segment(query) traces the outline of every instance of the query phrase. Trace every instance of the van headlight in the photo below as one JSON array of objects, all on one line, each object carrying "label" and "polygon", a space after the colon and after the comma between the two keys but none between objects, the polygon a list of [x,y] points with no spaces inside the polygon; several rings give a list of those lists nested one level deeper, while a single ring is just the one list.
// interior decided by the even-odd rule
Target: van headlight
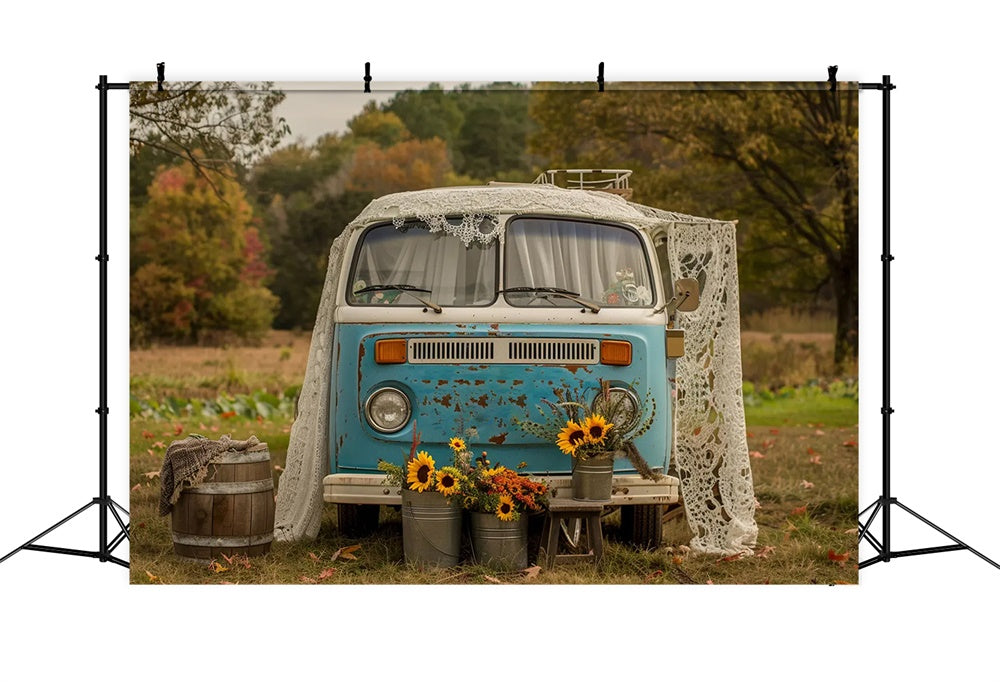
[{"label": "van headlight", "polygon": [[376,390],[370,395],[365,404],[365,415],[368,422],[374,429],[382,433],[395,433],[404,427],[408,421],[411,414],[410,401],[403,392],[395,388],[386,387]]},{"label": "van headlight", "polygon": [[608,392],[607,400],[600,391],[591,405],[591,410],[606,417],[617,426],[625,430],[632,428],[640,418],[639,409],[640,402],[638,397],[632,389],[621,387],[611,387]]}]

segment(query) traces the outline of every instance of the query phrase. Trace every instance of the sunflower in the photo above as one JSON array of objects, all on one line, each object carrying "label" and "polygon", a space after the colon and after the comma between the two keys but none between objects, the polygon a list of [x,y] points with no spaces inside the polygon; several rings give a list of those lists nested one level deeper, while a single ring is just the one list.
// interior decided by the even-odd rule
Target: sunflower
[{"label": "sunflower", "polygon": [[608,423],[604,417],[598,414],[593,414],[587,417],[582,426],[586,434],[585,439],[587,443],[595,444],[599,445],[604,443],[609,430],[613,428],[614,424]]},{"label": "sunflower", "polygon": [[514,520],[515,511],[514,509],[513,500],[510,495],[503,494],[499,496],[499,501],[497,507],[496,516],[503,521],[509,521]]},{"label": "sunflower", "polygon": [[458,437],[454,437],[450,439],[448,446],[456,453],[465,451],[467,446],[464,440]]},{"label": "sunflower", "polygon": [[419,451],[416,457],[409,462],[407,466],[407,482],[409,485],[409,489],[419,492],[423,492],[429,489],[432,485],[434,469],[434,461],[426,451]]},{"label": "sunflower", "polygon": [[436,490],[446,496],[454,495],[460,492],[462,476],[460,472],[454,467],[442,467],[437,473],[437,483]]},{"label": "sunflower", "polygon": [[556,443],[562,452],[566,454],[575,455],[576,449],[586,442],[586,432],[582,426],[572,421],[567,421],[566,425],[558,435]]}]

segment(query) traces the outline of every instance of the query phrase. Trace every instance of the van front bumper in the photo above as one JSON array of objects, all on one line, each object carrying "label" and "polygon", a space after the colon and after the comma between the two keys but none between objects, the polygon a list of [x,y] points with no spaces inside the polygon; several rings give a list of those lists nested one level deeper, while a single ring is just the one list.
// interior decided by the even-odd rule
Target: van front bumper
[{"label": "van front bumper", "polygon": [[[386,485],[382,474],[330,474],[323,479],[324,501],[330,503],[396,505],[401,505],[400,488]],[[636,474],[614,475],[612,482],[612,496],[610,505],[633,505],[670,504],[679,502],[679,479],[670,475],[656,481],[644,479]],[[547,483],[551,490],[550,495],[555,498],[569,498],[571,494],[571,476],[532,476]]]}]

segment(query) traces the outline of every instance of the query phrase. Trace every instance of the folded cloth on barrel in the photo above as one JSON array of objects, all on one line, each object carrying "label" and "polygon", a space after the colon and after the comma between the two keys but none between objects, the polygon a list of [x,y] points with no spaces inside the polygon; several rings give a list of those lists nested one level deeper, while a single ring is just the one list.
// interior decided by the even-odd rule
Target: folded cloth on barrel
[{"label": "folded cloth on barrel", "polygon": [[177,501],[185,485],[196,486],[207,477],[209,463],[228,452],[246,452],[260,443],[256,436],[251,436],[246,440],[234,440],[225,434],[218,440],[211,440],[198,435],[192,435],[182,440],[173,441],[167,449],[160,474],[161,490],[159,514],[163,516],[170,514],[173,506]]}]

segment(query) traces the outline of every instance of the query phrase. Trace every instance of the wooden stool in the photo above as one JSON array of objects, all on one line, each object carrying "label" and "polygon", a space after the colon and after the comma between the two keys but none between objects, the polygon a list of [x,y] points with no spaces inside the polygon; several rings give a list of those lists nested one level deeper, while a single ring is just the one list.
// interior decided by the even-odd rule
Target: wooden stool
[{"label": "wooden stool", "polygon": [[[583,559],[593,559],[595,566],[599,563],[603,553],[603,541],[601,523],[601,518],[604,508],[603,502],[583,501],[566,498],[554,498],[549,501],[542,537],[543,547],[545,551],[547,568],[551,568],[558,562],[566,563]],[[579,519],[585,524],[590,547],[587,553],[558,554],[560,527],[561,520]]]}]

